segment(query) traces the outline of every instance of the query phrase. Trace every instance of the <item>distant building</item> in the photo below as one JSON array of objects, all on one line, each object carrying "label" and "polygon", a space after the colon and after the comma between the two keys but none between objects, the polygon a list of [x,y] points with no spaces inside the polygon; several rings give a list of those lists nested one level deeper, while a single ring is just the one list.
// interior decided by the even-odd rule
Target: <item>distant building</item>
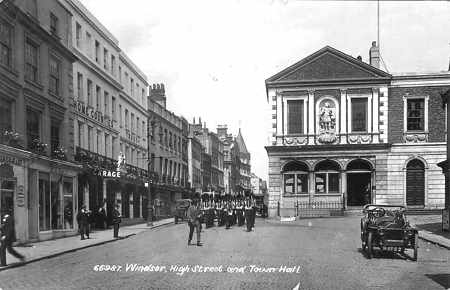
[{"label": "distant building", "polygon": [[223,155],[224,157],[224,188],[226,194],[236,195],[240,192],[241,188],[240,183],[241,178],[240,175],[240,163],[241,165],[239,147],[236,142],[235,138],[230,134],[226,131],[228,130],[227,125],[219,125],[217,129],[217,135],[224,145]]},{"label": "distant building", "polygon": [[223,154],[224,147],[223,143],[215,133],[210,131],[206,127],[206,123],[202,128],[201,120],[199,117],[199,123],[190,124],[195,136],[201,143],[205,151],[202,158],[202,162],[204,166],[202,169],[203,179],[203,191],[208,192],[223,193],[224,191],[224,152]]},{"label": "distant building", "polygon": [[236,143],[239,149],[240,167],[240,188],[239,193],[251,193],[251,181],[250,183],[251,175],[251,155],[247,149],[244,139],[241,132],[240,127],[238,134],[236,138]]},{"label": "distant building", "polygon": [[447,129],[441,95],[450,89],[450,72],[402,74],[390,74],[380,69],[380,53],[375,41],[369,51],[369,63],[327,46],[285,69],[266,80],[267,97],[272,109],[272,132],[270,145],[266,147],[269,159],[269,216],[277,216],[279,206],[281,215],[294,215],[297,201],[306,205],[318,200],[325,205],[340,203],[341,208],[360,208],[366,203],[399,204],[411,208],[442,208],[444,204],[444,178],[437,164],[446,158],[445,133]]},{"label": "distant building", "polygon": [[189,180],[190,186],[193,190],[197,194],[201,195],[203,190],[203,180],[202,161],[202,157],[204,149],[201,143],[196,136],[191,124],[189,125],[188,146],[188,164]]},{"label": "distant building", "polygon": [[148,103],[148,115],[149,133],[148,148],[150,155],[149,170],[153,180],[151,185],[153,194],[153,200],[155,208],[155,216],[161,217],[165,217],[173,215],[175,208],[175,201],[181,198],[189,193],[188,186],[188,122],[183,118],[178,116],[166,108],[166,102],[165,89],[163,84],[154,84],[151,88]]},{"label": "distant building", "polygon": [[266,182],[259,177],[254,173],[251,173],[251,189],[252,193],[256,200],[258,204],[262,204],[264,203],[266,198],[267,190]]},{"label": "distant building", "polygon": [[[147,119],[146,114],[148,87],[147,78],[119,47],[119,41],[77,0],[61,0],[60,2],[72,13],[71,24],[72,32],[70,41],[74,52],[79,60],[74,64],[72,73],[75,94],[72,100],[75,154],[75,159],[83,165],[83,170],[79,175],[79,186],[78,208],[84,204],[89,209],[96,212],[102,207],[106,208],[108,217],[111,217],[115,204],[119,205],[123,219],[134,219],[139,222],[147,213],[145,183],[148,179],[147,164]],[[118,157],[123,154],[124,164],[120,177],[116,177]]]}]

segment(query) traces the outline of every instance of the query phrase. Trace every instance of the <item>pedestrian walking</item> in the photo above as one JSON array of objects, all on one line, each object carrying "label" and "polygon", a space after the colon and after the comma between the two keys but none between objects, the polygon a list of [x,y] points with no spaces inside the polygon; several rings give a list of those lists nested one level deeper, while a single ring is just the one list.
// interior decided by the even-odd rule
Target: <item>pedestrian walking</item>
[{"label": "pedestrian walking", "polygon": [[12,243],[16,241],[15,228],[13,216],[9,214],[5,214],[1,221],[0,230],[1,234],[0,235],[0,266],[7,266],[6,259],[6,249],[12,255],[17,258],[22,262],[25,262],[25,257],[13,249]]},{"label": "pedestrian walking", "polygon": [[201,230],[200,226],[201,212],[197,200],[194,200],[192,204],[189,207],[187,211],[188,222],[189,230],[188,245],[191,245],[191,243],[193,236],[194,229],[196,230],[197,240],[197,246],[202,246],[201,242],[200,241]]},{"label": "pedestrian walking", "polygon": [[85,240],[85,234],[88,240],[89,238],[89,213],[87,209],[86,211],[86,206],[84,205],[82,205],[81,209],[78,213],[77,216],[77,220],[79,229],[80,237],[81,235],[81,240]]},{"label": "pedestrian walking", "polygon": [[113,211],[113,236],[114,238],[118,238],[119,229],[119,225],[121,222],[121,215],[119,210],[119,206],[120,205],[116,204],[115,208]]}]

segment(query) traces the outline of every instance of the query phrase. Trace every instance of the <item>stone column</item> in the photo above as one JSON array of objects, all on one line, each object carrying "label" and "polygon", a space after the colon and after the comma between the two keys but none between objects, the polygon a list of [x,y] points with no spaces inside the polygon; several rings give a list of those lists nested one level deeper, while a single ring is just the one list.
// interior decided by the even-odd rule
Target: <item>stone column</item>
[{"label": "stone column", "polygon": [[84,205],[85,205],[87,210],[90,210],[89,205],[89,183],[86,183],[86,186],[84,188]]},{"label": "stone column", "polygon": [[310,89],[312,90],[308,90],[308,140],[308,144],[311,145],[316,144],[314,143],[315,135],[315,116],[316,116],[314,108],[315,104],[314,97],[314,90]]},{"label": "stone column", "polygon": [[341,144],[346,144],[347,142],[347,135],[346,137],[347,131],[347,99],[346,94],[347,96],[347,90],[345,89],[340,89],[340,95],[341,93],[340,102],[340,112],[341,110],[340,119],[340,132],[341,136],[340,141]]},{"label": "stone column", "polygon": [[130,219],[134,218],[133,205],[134,207],[133,201],[134,203],[134,191],[133,193],[129,195],[129,208],[130,216],[129,214]]},{"label": "stone column", "polygon": [[344,209],[348,208],[347,207],[347,173],[344,171],[342,171],[341,176],[341,190],[342,194],[343,204]]},{"label": "stone column", "polygon": [[315,186],[314,173],[315,172],[311,171],[308,173],[309,191],[309,201],[312,201],[314,198],[315,190]]},{"label": "stone column", "polygon": [[[103,200],[105,200],[106,200],[107,196],[107,178],[103,178]],[[102,205],[103,203],[103,202],[102,200]]]}]

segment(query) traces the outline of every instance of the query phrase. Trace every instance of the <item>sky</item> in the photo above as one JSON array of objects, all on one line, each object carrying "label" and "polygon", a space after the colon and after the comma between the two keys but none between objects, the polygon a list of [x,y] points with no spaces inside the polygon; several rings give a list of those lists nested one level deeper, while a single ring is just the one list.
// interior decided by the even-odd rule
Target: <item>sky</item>
[{"label": "sky", "polygon": [[[373,40],[377,40],[377,1],[344,2],[334,1],[254,0],[130,0],[126,1],[110,0],[80,0],[101,23],[118,39],[120,47],[147,76],[150,84],[165,83],[168,109],[192,122],[193,118],[200,118],[211,131],[216,131],[217,125],[227,124],[229,132],[235,136],[240,128],[251,156],[252,172],[264,179],[268,176],[268,159],[264,146],[268,145],[270,130],[270,108],[266,99],[265,80],[271,76],[327,45],[355,57],[359,55],[367,62],[369,49]],[[403,72],[448,71],[450,52],[450,1],[406,2],[380,2],[379,28],[381,55],[390,73]]]}]

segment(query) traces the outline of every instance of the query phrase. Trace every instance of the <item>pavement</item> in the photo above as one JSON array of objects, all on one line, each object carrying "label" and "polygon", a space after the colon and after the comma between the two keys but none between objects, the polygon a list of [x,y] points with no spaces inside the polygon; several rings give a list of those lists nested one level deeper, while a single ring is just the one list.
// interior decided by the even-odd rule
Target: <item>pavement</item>
[{"label": "pavement", "polygon": [[3,267],[0,266],[0,271],[38,261],[44,259],[52,258],[63,254],[87,248],[112,242],[125,239],[147,230],[157,228],[166,225],[175,223],[173,217],[152,222],[154,226],[149,226],[145,223],[121,227],[119,230],[119,238],[113,238],[113,229],[91,231],[89,239],[81,240],[79,235],[39,242],[31,243],[14,247],[19,253],[25,256],[25,262],[21,262],[16,258],[7,252],[7,261],[8,265]]},{"label": "pavement", "polygon": [[450,231],[442,231],[442,215],[412,215],[407,217],[411,225],[415,226],[419,231],[419,238],[446,248],[450,250]]}]

